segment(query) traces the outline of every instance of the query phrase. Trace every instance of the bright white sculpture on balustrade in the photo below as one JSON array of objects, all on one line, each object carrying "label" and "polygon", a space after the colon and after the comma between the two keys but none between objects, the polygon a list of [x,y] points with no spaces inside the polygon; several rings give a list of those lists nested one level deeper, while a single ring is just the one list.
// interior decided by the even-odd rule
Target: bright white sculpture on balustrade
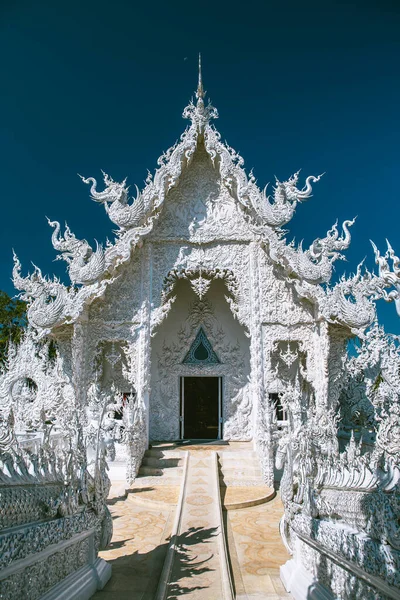
[{"label": "bright white sculpture on balustrade", "polygon": [[[93,250],[86,240],[78,240],[67,225],[63,234],[58,221],[51,221],[53,247],[66,262],[71,286],[43,276],[38,266],[31,275],[23,276],[19,260],[14,256],[14,284],[28,304],[29,327],[20,348],[10,348],[9,360],[0,382],[1,413],[6,421],[13,409],[17,437],[36,451],[44,439],[43,418],[52,423],[51,441],[64,449],[73,422],[81,433],[90,477],[104,481],[104,459],[113,468],[123,462],[128,482],[133,482],[149,440],[173,440],[184,437],[183,378],[188,377],[218,377],[221,383],[218,432],[226,440],[252,440],[261,460],[265,481],[272,486],[285,467],[280,487],[285,509],[281,533],[293,557],[282,570],[282,578],[295,597],[396,598],[399,568],[399,455],[400,451],[399,414],[400,364],[398,340],[386,336],[376,323],[375,301],[394,301],[399,311],[400,262],[390,245],[384,257],[373,244],[379,274],[374,274],[359,265],[355,274],[331,284],[334,264],[349,246],[354,218],[332,228],[306,248],[288,241],[286,229],[298,205],[308,200],[321,176],[308,176],[302,188],[297,173],[284,182],[276,180],[271,196],[258,187],[253,173],[245,174],[243,158],[227,145],[211,122],[219,113],[206,99],[200,71],[196,97],[182,113],[191,122],[177,143],[159,158],[154,177],[149,173],[144,187],[131,200],[126,180],[120,184],[104,173],[103,192],[93,177],[83,178],[94,201],[102,204],[116,229],[115,240]],[[192,350],[200,335],[207,347],[204,357]],[[360,340],[353,357],[347,353],[348,341]],[[56,357],[49,360],[49,343],[56,349]]]}]

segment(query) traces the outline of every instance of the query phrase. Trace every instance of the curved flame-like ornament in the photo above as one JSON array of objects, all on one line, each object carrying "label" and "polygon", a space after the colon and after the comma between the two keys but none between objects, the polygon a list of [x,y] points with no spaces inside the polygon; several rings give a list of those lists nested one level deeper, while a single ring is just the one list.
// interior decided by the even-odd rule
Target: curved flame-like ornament
[{"label": "curved flame-like ornament", "polygon": [[61,320],[64,310],[67,293],[63,288],[59,288],[54,294],[50,291],[42,294],[37,298],[29,308],[27,312],[28,320],[35,326],[44,329],[52,327],[57,324]]},{"label": "curved flame-like ornament", "polygon": [[[394,251],[388,240],[386,240],[387,248],[385,255],[381,255],[375,243],[371,240],[371,244],[373,248],[375,256],[375,261],[378,266],[378,273],[383,287],[394,287],[395,289],[388,293],[382,288],[382,296],[386,302],[390,302],[394,301],[398,316],[400,316],[400,258],[396,256]],[[392,270],[389,264],[390,259],[392,262]]]},{"label": "curved flame-like ornament", "polygon": [[56,221],[52,221],[48,220],[49,225],[54,228],[52,236],[52,243],[54,248],[63,254],[57,256],[56,260],[65,260],[68,264],[68,271],[71,281],[75,284],[89,285],[97,281],[105,271],[105,256],[103,247],[96,242],[96,251],[94,252],[86,240],[78,240],[66,224],[64,236],[60,236],[60,224]]},{"label": "curved flame-like ornament", "polygon": [[358,265],[356,274],[347,279],[343,275],[340,280],[332,289],[327,291],[326,301],[322,309],[323,314],[329,319],[343,324],[350,328],[353,332],[361,335],[364,330],[371,325],[376,317],[376,311],[374,300],[376,297],[376,287],[375,276],[368,271],[362,272],[363,262]]},{"label": "curved flame-like ornament", "polygon": [[312,188],[311,184],[319,181],[323,175],[307,177],[305,185],[300,191],[297,187],[299,172],[297,172],[285,182],[281,182],[276,178],[276,185],[273,191],[273,200],[267,194],[268,183],[265,187],[262,193],[250,194],[251,203],[255,211],[264,223],[272,227],[277,228],[281,227],[290,221],[293,216],[298,202],[305,201],[311,197]]},{"label": "curved flame-like ornament", "polygon": [[363,330],[373,322],[376,316],[376,311],[374,303],[365,295],[361,292],[354,292],[355,301],[353,302],[347,298],[342,290],[340,290],[338,301],[338,313],[340,321],[349,326],[350,329],[355,330]]},{"label": "curved flame-like ornament", "polygon": [[13,282],[16,288],[24,292],[22,298],[30,303],[27,313],[28,321],[37,328],[46,329],[53,327],[61,321],[64,311],[68,294],[67,290],[57,279],[51,280],[44,277],[39,267],[34,265],[34,273],[25,277],[21,277],[21,263],[14,252]]},{"label": "curved flame-like ornament", "polygon": [[351,237],[349,227],[354,224],[355,219],[344,221],[342,226],[343,230],[343,234],[340,238],[336,222],[328,232],[325,238],[318,238],[312,243],[308,249],[304,251],[301,242],[297,248],[290,244],[279,249],[279,255],[281,259],[300,279],[312,284],[328,283],[332,275],[333,267],[333,263],[337,260],[344,258],[340,251],[347,249],[351,241]]},{"label": "curved flame-like ornament", "polygon": [[92,199],[97,202],[104,204],[107,213],[111,221],[117,225],[120,229],[124,230],[137,227],[141,224],[145,215],[145,207],[144,198],[135,185],[137,194],[132,204],[128,204],[128,195],[129,187],[126,186],[126,179],[121,183],[116,182],[103,171],[104,182],[106,186],[102,193],[97,191],[97,181],[93,177],[85,178],[81,176],[82,181],[87,184],[91,183],[91,187],[90,191]]}]

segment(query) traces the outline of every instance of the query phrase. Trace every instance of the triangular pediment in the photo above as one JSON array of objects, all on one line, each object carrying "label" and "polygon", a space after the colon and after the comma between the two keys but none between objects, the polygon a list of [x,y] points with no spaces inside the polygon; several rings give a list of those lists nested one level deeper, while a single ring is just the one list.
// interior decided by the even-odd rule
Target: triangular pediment
[{"label": "triangular pediment", "polygon": [[192,344],[190,349],[182,362],[184,364],[201,365],[220,364],[220,361],[205,333],[203,328],[201,326]]},{"label": "triangular pediment", "polygon": [[158,221],[149,239],[159,240],[184,239],[197,242],[204,240],[229,240],[233,239],[250,240],[255,238],[246,221],[243,208],[222,180],[219,161],[212,161],[211,157],[205,146],[204,141],[199,140],[189,163],[184,166],[178,182],[168,193],[162,208]]}]

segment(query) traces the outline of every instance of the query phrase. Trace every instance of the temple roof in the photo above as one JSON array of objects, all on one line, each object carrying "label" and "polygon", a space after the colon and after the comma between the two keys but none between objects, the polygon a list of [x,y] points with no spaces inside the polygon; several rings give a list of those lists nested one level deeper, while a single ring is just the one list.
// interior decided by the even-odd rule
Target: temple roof
[{"label": "temple roof", "polygon": [[[299,171],[284,182],[276,180],[271,195],[267,195],[267,186],[262,190],[258,187],[254,175],[245,171],[243,158],[232,148],[221,140],[220,134],[212,123],[218,116],[218,112],[209,99],[206,104],[200,61],[196,95],[183,110],[183,118],[190,121],[177,143],[160,156],[154,176],[149,173],[143,189],[136,188],[136,198],[130,199],[126,179],[119,183],[103,172],[104,189],[99,192],[96,178],[82,178],[83,182],[90,185],[91,198],[104,206],[111,222],[118,227],[114,243],[108,242],[105,248],[99,245],[94,251],[86,240],[78,240],[67,226],[62,235],[58,221],[48,222],[54,229],[52,237],[53,246],[68,265],[68,271],[73,287],[67,288],[57,280],[44,277],[36,266],[33,275],[21,277],[21,266],[16,256],[13,274],[15,287],[24,292],[23,296],[31,303],[28,313],[31,323],[44,334],[60,324],[74,322],[88,303],[101,296],[118,275],[118,266],[130,261],[133,252],[154,229],[155,224],[163,218],[163,206],[178,185],[185,170],[189,168],[199,148],[205,149],[213,169],[218,174],[218,185],[236,206],[252,233],[254,239],[258,240],[271,260],[282,268],[290,285],[294,285],[299,296],[311,300],[325,317],[335,322],[347,322],[355,329],[365,326],[376,314],[365,292],[357,307],[346,296],[355,296],[355,289],[363,286],[363,278],[359,272],[351,279],[340,282],[333,290],[325,289],[319,285],[330,283],[334,261],[343,258],[342,251],[348,248],[351,240],[349,228],[355,221],[344,221],[341,236],[336,223],[323,238],[317,238],[307,250],[286,241],[284,226],[291,220],[298,204],[311,198],[312,184],[320,180],[321,176],[308,176],[303,187],[298,189]],[[235,229],[233,222],[231,236]]]}]

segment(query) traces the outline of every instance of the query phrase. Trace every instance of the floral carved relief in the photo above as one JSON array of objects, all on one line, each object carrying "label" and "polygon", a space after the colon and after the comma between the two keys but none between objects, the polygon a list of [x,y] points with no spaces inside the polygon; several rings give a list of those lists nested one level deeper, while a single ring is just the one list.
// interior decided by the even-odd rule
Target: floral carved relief
[{"label": "floral carved relief", "polygon": [[[190,306],[188,315],[180,324],[173,341],[164,339],[158,347],[157,355],[152,359],[157,361],[156,379],[152,383],[150,436],[154,439],[175,439],[180,437],[179,424],[179,378],[186,376],[221,376],[223,380],[223,439],[249,439],[251,435],[251,403],[247,380],[249,366],[246,351],[238,340],[232,340],[216,317],[213,305],[207,298],[195,300]],[[185,364],[185,358],[201,326],[205,333],[221,363],[203,365]]]}]

